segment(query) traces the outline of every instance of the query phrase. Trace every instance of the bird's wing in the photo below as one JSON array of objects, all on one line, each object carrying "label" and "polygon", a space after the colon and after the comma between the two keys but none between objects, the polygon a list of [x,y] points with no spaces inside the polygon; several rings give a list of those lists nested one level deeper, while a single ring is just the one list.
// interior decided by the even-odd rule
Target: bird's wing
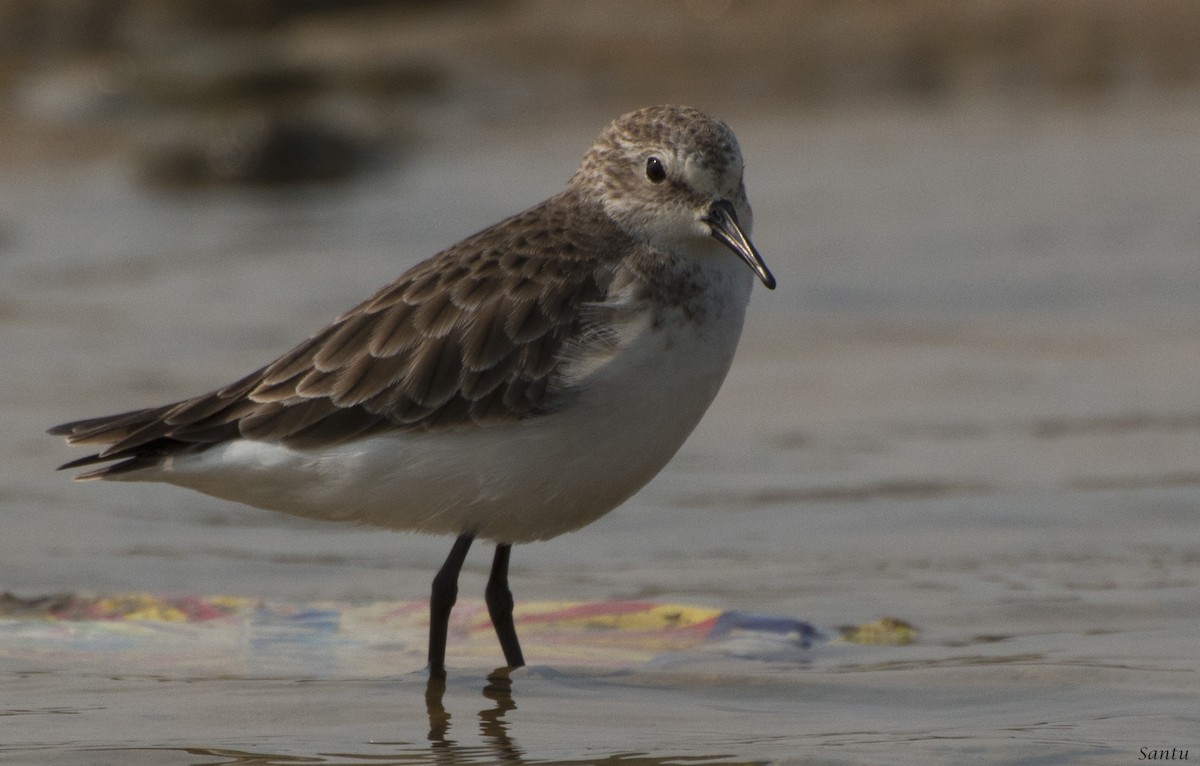
[{"label": "bird's wing", "polygon": [[486,230],[421,263],[272,363],[221,389],[170,405],[63,424],[50,430],[74,444],[107,445],[100,453],[67,463],[64,468],[113,461],[126,461],[94,472],[94,476],[140,468],[168,454],[199,449],[237,438],[283,443],[296,448],[316,448],[375,433],[398,430],[433,431],[514,421],[552,411],[557,393],[554,375],[566,352],[588,333],[586,307],[603,300],[613,269],[613,227],[577,225],[578,209],[551,200]]}]

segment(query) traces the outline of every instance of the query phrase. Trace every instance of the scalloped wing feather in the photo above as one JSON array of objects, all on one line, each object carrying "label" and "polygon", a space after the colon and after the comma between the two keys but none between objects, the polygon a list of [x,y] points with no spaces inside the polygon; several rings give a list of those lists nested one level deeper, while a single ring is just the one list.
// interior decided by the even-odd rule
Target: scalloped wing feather
[{"label": "scalloped wing feather", "polygon": [[[519,420],[553,410],[561,389],[555,376],[569,349],[573,355],[596,329],[588,327],[591,307],[603,302],[621,256],[632,245],[598,209],[560,196],[485,230],[419,264],[320,331],[263,368],[219,390],[171,405],[64,424],[51,430],[76,444],[108,445],[103,451],[68,465],[124,460],[106,469],[116,473],[141,467],[173,452],[190,451],[239,437],[284,443],[297,448],[315,448],[389,430],[443,430]],[[106,468],[85,476],[101,479]]]}]

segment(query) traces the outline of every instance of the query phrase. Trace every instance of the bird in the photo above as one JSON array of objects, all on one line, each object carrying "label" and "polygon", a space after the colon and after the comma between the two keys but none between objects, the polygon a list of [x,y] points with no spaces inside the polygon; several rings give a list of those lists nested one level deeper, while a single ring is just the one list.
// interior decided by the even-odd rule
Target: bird
[{"label": "bird", "polygon": [[750,238],[752,219],[739,143],[729,126],[692,107],[664,105],[624,113],[603,129],[562,191],[423,260],[278,358],[221,388],[168,404],[57,425],[48,432],[99,451],[61,465],[60,470],[88,467],[76,480],[162,482],[256,507],[303,517],[455,537],[451,550],[432,582],[427,671],[444,679],[448,624],[465,558],[476,538],[496,544],[484,599],[508,668],[526,664],[514,625],[508,573],[512,545],[549,539],[580,528],[614,509],[643,487],[670,461],[705,413],[731,368],[755,278],[771,290],[777,282]]}]

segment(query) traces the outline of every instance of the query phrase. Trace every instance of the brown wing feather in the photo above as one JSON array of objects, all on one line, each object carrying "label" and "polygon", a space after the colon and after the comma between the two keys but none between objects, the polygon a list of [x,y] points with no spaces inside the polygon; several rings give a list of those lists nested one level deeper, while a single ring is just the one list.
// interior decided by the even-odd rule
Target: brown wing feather
[{"label": "brown wing feather", "polygon": [[629,245],[597,210],[559,196],[479,233],[413,268],[328,326],[260,370],[220,390],[171,405],[64,424],[50,430],[76,444],[109,445],[101,452],[68,465],[126,460],[86,476],[133,469],[175,452],[200,449],[240,436],[311,449],[386,430],[439,430],[517,420],[553,410],[555,402],[554,374],[569,340],[580,335],[584,306],[604,300],[619,254]]}]

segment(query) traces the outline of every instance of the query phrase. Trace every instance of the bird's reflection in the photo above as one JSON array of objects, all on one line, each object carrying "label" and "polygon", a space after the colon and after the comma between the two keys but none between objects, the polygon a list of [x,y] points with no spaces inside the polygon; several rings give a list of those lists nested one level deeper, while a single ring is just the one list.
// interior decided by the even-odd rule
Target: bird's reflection
[{"label": "bird's reflection", "polygon": [[[512,691],[513,685],[509,669],[504,668],[491,672],[481,694],[490,703],[478,712],[479,730],[484,741],[483,746],[459,744],[451,735],[451,715],[442,703],[446,689],[445,677],[430,676],[426,682],[425,698],[429,724],[427,749],[408,742],[393,752],[343,753],[338,755],[396,766],[473,766],[483,763],[518,764],[542,764],[550,762],[526,754],[512,739],[506,713],[517,708]],[[283,766],[300,763],[330,763],[322,753],[298,754],[275,754],[233,749],[217,746],[133,748],[136,752],[157,751],[183,752],[204,759],[190,762],[198,766]],[[668,764],[721,762],[727,766],[764,766],[762,760],[737,760],[729,753],[712,754],[702,753],[662,755],[627,752],[619,752],[601,756],[594,753],[578,759],[554,760],[556,766],[582,766],[603,763],[609,766],[664,766]]]},{"label": "bird's reflection", "polygon": [[431,674],[426,687],[425,696],[427,713],[429,721],[428,740],[435,745],[448,745],[446,735],[449,729],[450,715],[445,709],[443,702],[443,698],[445,691],[445,677]]},{"label": "bird's reflection", "polygon": [[[491,701],[493,706],[479,710],[480,731],[494,757],[501,763],[523,763],[523,753],[510,737],[505,714],[517,707],[512,695],[511,668],[498,668],[487,676],[487,682],[482,691],[483,697]],[[429,726],[428,739],[434,752],[440,752],[452,758],[458,744],[448,737],[451,715],[444,707],[445,677],[431,674],[427,683],[425,695]]]}]

